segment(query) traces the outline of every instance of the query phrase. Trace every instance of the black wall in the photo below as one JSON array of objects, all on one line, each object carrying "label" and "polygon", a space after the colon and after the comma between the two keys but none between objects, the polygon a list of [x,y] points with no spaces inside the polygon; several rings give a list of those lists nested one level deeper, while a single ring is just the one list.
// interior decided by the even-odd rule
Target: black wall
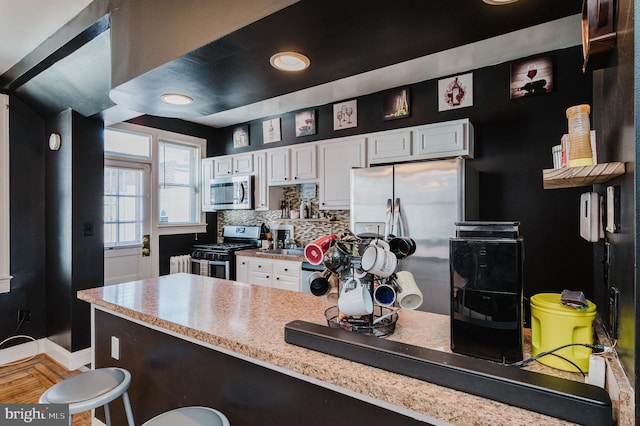
[{"label": "black wall", "polygon": [[229,154],[339,137],[464,118],[469,118],[475,128],[475,158],[471,163],[480,173],[480,216],[481,220],[521,221],[521,233],[525,239],[525,294],[529,296],[541,292],[559,292],[566,288],[584,291],[589,298],[593,299],[593,261],[592,244],[579,237],[579,199],[581,193],[589,191],[590,187],[543,191],[541,170],[552,167],[551,147],[560,143],[561,136],[567,132],[566,109],[573,105],[592,102],[592,75],[581,73],[582,59],[581,47],[576,47],[548,53],[555,59],[555,90],[551,93],[539,96],[509,100],[510,62],[473,71],[474,87],[473,106],[438,113],[437,94],[437,79],[410,85],[411,114],[409,118],[391,121],[382,121],[383,91],[358,98],[358,127],[339,131],[332,130],[332,104],[316,106],[318,134],[296,139],[294,131],[295,112],[281,115],[282,141],[264,145],[262,139],[262,119],[249,122],[250,146],[234,150],[232,143],[233,126],[221,129],[212,153],[216,155]]},{"label": "black wall", "polygon": [[102,286],[104,278],[103,250],[103,126],[101,121],[85,118],[74,112],[67,110],[47,120],[45,134],[59,133],[62,139],[61,148],[57,151],[46,151],[46,248],[47,252],[46,275],[46,286],[47,334],[50,340],[70,351],[80,350],[90,346],[90,319],[89,306],[75,297],[78,290]]},{"label": "black wall", "polygon": [[[46,253],[45,246],[44,149],[44,125],[43,120],[16,98],[12,96],[10,100],[9,118],[10,162],[10,248],[11,252],[10,273],[14,277],[11,281],[11,292],[0,294],[0,341],[14,334],[27,334],[37,339],[45,336],[45,261]],[[30,309],[32,319],[16,330],[19,309]],[[24,342],[20,340],[13,340],[10,345]]]}]

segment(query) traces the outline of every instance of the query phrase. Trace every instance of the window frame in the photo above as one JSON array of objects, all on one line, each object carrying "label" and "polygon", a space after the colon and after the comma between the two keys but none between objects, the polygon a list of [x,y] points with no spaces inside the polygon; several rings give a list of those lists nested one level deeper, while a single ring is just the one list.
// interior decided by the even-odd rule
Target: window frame
[{"label": "window frame", "polygon": [[6,293],[10,292],[10,281],[12,277],[10,274],[10,175],[9,170],[10,164],[9,159],[10,155],[9,144],[9,96],[0,93],[0,293]]},{"label": "window frame", "polygon": [[[147,162],[151,165],[150,187],[151,209],[151,235],[169,235],[207,232],[206,215],[202,210],[201,196],[197,193],[196,207],[199,211],[199,223],[189,224],[167,224],[159,222],[159,179],[158,175],[159,167],[158,161],[159,157],[159,140],[166,140],[184,144],[198,146],[200,150],[200,157],[198,161],[196,174],[197,188],[200,188],[202,158],[206,158],[207,139],[196,137],[130,123],[119,123],[109,126],[109,128],[132,132],[151,136],[151,159],[147,160],[142,158],[118,156],[105,153],[105,159],[119,159],[124,161]],[[154,238],[152,238],[152,253],[154,249]]]}]

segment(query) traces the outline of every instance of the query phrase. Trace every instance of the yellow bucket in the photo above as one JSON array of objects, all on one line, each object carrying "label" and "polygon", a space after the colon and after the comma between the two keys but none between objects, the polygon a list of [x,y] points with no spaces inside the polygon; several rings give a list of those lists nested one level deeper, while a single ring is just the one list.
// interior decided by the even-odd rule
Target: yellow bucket
[{"label": "yellow bucket", "polygon": [[[585,310],[579,310],[563,305],[560,300],[561,295],[554,293],[542,293],[530,297],[531,312],[532,356],[572,343],[593,344],[593,323],[596,313],[596,305],[587,300],[588,306]],[[589,360],[592,349],[582,346],[572,346],[553,352],[559,356],[549,355],[538,358],[539,362],[548,366],[566,371],[578,372],[575,366],[560,357],[564,358],[576,364],[583,372],[587,372],[589,367]]]}]

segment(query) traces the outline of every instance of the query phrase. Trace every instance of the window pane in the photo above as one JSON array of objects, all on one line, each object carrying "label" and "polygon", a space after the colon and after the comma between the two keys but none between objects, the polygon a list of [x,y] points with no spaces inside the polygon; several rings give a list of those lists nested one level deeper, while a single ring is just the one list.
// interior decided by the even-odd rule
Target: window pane
[{"label": "window pane", "polygon": [[118,188],[118,174],[117,170],[113,169],[105,169],[104,178],[104,191],[105,195],[108,194],[117,194]]},{"label": "window pane", "polygon": [[192,215],[190,198],[191,194],[190,188],[186,187],[166,187],[160,189],[160,200],[161,198],[160,212],[161,222],[176,223],[187,223],[192,222]]},{"label": "window pane", "polygon": [[113,246],[117,242],[116,237],[116,231],[117,225],[115,224],[105,224],[104,227],[104,239],[105,245],[109,246]]},{"label": "window pane", "polygon": [[118,238],[120,244],[126,243],[133,244],[138,242],[137,237],[137,224],[133,223],[128,223],[124,224],[120,224],[118,228],[119,232]]},{"label": "window pane", "polygon": [[139,219],[137,215],[139,210],[137,205],[139,200],[138,198],[128,197],[121,197],[119,204],[119,221],[124,222],[133,222]]},{"label": "window pane", "polygon": [[104,152],[131,157],[146,158],[150,158],[150,148],[151,136],[133,133],[116,129],[105,129],[104,134]]},{"label": "window pane", "polygon": [[133,170],[122,169],[120,172],[120,178],[119,195],[136,195],[141,194],[141,178],[142,176],[140,170]]},{"label": "window pane", "polygon": [[117,197],[113,196],[104,196],[104,222],[108,223],[117,221],[118,216],[117,213]]},{"label": "window pane", "polygon": [[158,178],[160,186],[159,191],[159,222],[183,224],[199,222],[198,197],[197,187],[199,183],[197,170],[199,166],[200,151],[198,147],[165,141],[160,141],[159,146],[159,174]]},{"label": "window pane", "polygon": [[139,169],[112,167],[106,166],[105,171],[105,182],[109,179],[108,190],[114,194],[107,193],[107,185],[105,184],[104,208],[105,246],[113,246],[137,244],[142,243],[144,197],[143,190],[143,171]]}]

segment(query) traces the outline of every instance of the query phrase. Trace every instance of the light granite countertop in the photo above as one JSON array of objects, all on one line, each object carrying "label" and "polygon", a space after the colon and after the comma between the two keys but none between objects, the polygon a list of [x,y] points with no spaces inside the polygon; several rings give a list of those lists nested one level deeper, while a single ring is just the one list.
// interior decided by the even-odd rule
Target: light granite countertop
[{"label": "light granite countertop", "polygon": [[[324,311],[329,307],[325,298],[303,293],[276,289],[196,275],[180,273],[157,278],[78,291],[78,298],[101,308],[146,324],[250,358],[269,365],[308,377],[311,381],[322,382],[347,393],[354,392],[376,401],[385,406],[395,406],[399,412],[413,412],[417,418],[442,420],[457,425],[528,425],[532,424],[561,425],[571,424],[562,420],[365,365],[289,344],[284,341],[284,326],[295,319],[325,325]],[[395,332],[387,339],[434,349],[449,350],[449,317],[438,314],[401,310]],[[543,372],[578,380],[575,374],[561,372],[535,362],[531,368],[549,369]]]}]

